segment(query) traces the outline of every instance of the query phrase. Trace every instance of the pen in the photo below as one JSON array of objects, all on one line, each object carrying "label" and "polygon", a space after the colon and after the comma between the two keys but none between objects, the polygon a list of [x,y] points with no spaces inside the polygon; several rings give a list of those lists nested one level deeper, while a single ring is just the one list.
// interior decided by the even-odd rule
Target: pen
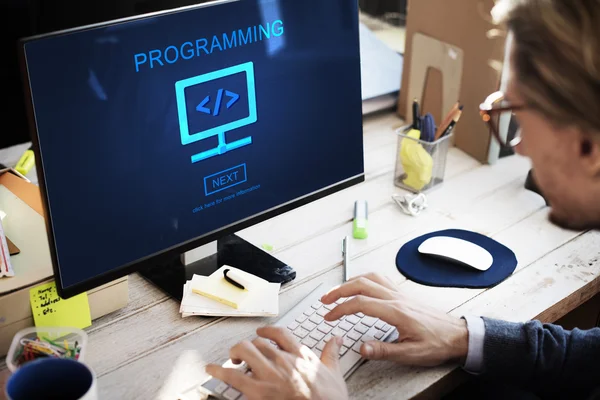
[{"label": "pen", "polygon": [[349,260],[349,254],[348,250],[349,242],[349,238],[347,235],[343,240],[342,246],[343,262],[343,276],[344,274],[343,281],[347,283],[349,276],[348,277]]},{"label": "pen", "polygon": [[417,99],[413,99],[413,129],[420,130],[420,119],[419,104]]}]

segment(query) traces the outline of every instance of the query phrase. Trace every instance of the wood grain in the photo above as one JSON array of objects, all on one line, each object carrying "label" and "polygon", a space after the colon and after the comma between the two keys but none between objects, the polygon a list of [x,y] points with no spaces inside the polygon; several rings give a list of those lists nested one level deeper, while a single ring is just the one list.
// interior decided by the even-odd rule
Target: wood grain
[{"label": "wood grain", "polygon": [[[257,245],[273,244],[275,255],[295,268],[299,277],[292,283],[282,288],[280,299],[281,316],[313,288],[322,282],[325,290],[341,281],[341,238],[351,233],[352,208],[355,200],[366,199],[369,203],[369,239],[351,242],[351,276],[373,271],[387,274],[412,298],[458,316],[467,313],[520,321],[536,317],[551,322],[581,304],[600,290],[600,253],[595,250],[599,234],[566,231],[553,226],[547,220],[548,210],[540,197],[523,189],[523,183],[531,163],[518,155],[503,159],[493,166],[481,165],[458,149],[451,149],[448,155],[446,179],[442,186],[428,194],[430,208],[417,218],[404,215],[390,198],[395,193],[407,193],[393,185],[397,139],[394,128],[402,122],[392,114],[365,118],[364,137],[366,182],[246,229],[238,234]],[[204,366],[210,362],[223,362],[228,356],[228,349],[240,340],[253,337],[256,327],[276,321],[265,318],[181,318],[176,303],[138,275],[133,273],[129,281],[130,302],[126,308],[97,320],[88,330],[89,340],[87,359],[98,375],[101,398],[174,399],[177,393],[202,380],[205,375]],[[397,251],[407,241],[424,233],[447,228],[463,228],[489,235],[513,250],[519,262],[516,272],[502,284],[487,290],[427,287],[407,280],[396,271],[395,258]],[[465,376],[453,366],[425,369],[405,367],[389,362],[367,362],[348,381],[351,398],[372,399],[435,398],[451,388]],[[6,366],[0,363],[0,371],[6,375]]]}]

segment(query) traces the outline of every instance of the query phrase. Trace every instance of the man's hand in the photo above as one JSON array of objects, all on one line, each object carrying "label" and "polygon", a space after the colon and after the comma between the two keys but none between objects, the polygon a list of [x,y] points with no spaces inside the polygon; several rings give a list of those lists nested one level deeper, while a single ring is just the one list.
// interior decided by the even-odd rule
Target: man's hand
[{"label": "man's hand", "polygon": [[[230,352],[230,359],[235,363],[245,362],[253,372],[250,376],[232,368],[225,368],[215,365],[208,365],[206,369],[209,374],[231,385],[246,396],[249,400],[260,399],[285,399],[302,400],[306,399],[321,400],[344,400],[348,398],[347,390],[343,376],[339,368],[339,351],[342,340],[338,337],[333,337],[325,346],[320,360],[308,347],[299,344],[294,337],[285,328],[266,327],[257,329],[258,338],[250,342],[242,342],[232,348]],[[272,345],[269,340],[276,342],[279,349]]]},{"label": "man's hand", "polygon": [[468,332],[465,321],[415,302],[400,293],[397,288],[389,279],[377,274],[370,274],[354,278],[332,290],[320,300],[325,304],[331,304],[341,298],[354,297],[332,309],[324,318],[329,321],[333,321],[341,317],[361,312],[369,316],[376,317],[397,328],[399,335],[398,343],[386,343],[375,341],[364,343],[361,348],[361,355],[368,359],[386,359],[408,365],[427,366],[436,366],[450,361],[464,363],[468,350]]}]

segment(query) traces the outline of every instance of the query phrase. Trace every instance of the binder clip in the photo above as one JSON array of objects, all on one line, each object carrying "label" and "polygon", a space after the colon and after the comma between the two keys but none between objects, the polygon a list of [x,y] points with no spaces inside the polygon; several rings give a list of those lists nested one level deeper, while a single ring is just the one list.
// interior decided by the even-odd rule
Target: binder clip
[{"label": "binder clip", "polygon": [[413,216],[417,216],[424,210],[428,207],[427,199],[424,193],[421,193],[416,195],[401,195],[397,194],[392,196],[392,198],[405,214]]}]

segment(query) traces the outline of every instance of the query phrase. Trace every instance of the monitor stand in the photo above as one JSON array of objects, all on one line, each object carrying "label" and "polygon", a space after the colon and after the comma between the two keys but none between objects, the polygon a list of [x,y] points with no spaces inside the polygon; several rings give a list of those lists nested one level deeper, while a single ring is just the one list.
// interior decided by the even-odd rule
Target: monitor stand
[{"label": "monitor stand", "polygon": [[208,276],[224,265],[228,265],[246,271],[271,282],[287,283],[295,278],[296,273],[291,267],[236,235],[229,235],[186,253],[169,262],[140,270],[141,275],[165,292],[177,300],[181,301],[183,293],[183,287],[187,280],[191,279],[194,274]]}]

